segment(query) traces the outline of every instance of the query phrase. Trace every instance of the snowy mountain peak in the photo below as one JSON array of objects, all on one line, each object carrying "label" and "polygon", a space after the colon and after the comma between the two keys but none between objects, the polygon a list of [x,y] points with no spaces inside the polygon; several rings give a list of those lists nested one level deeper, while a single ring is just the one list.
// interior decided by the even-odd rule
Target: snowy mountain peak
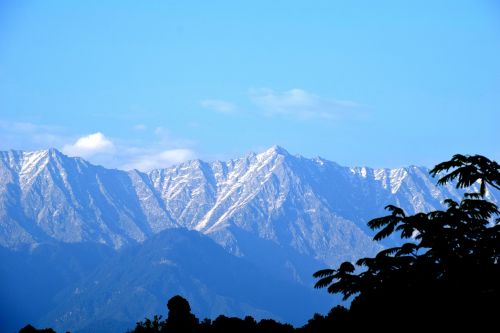
[{"label": "snowy mountain peak", "polygon": [[23,172],[28,172],[28,171],[38,167],[42,167],[52,162],[56,161],[60,161],[66,159],[71,159],[81,161],[85,161],[80,158],[70,158],[58,150],[54,148],[50,148],[48,149],[33,151],[10,150],[8,151],[0,152],[0,160],[7,164],[12,168],[16,170],[23,170]]},{"label": "snowy mountain peak", "polygon": [[4,164],[9,166],[11,168],[17,170],[29,168],[29,166],[37,163],[46,157],[48,153],[48,150],[44,150],[28,152],[16,150],[5,151],[0,153],[0,158]]},{"label": "snowy mountain peak", "polygon": [[284,148],[278,145],[274,145],[268,149],[263,153],[266,154],[276,154],[285,156],[290,155],[288,151]]}]

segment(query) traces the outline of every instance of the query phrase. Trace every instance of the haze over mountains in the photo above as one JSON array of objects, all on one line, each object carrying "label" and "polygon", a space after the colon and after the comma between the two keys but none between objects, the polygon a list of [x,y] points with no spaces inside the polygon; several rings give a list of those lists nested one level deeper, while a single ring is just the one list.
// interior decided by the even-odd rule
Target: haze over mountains
[{"label": "haze over mountains", "polygon": [[[285,149],[275,146],[264,152],[225,162],[206,162],[198,160],[148,172],[112,170],[93,165],[82,159],[68,157],[54,149],[32,152],[12,151],[0,152],[0,205],[1,285],[3,298],[1,323],[16,328],[26,320],[74,331],[120,331],[147,315],[162,313],[167,297],[177,293],[185,294],[192,304],[194,312],[201,317],[225,313],[231,315],[251,314],[259,318],[271,316],[297,324],[302,323],[316,311],[327,311],[335,299],[312,289],[311,275],[315,270],[344,261],[374,254],[382,246],[373,242],[365,223],[372,218],[386,214],[382,207],[388,204],[398,205],[408,213],[438,209],[445,198],[460,198],[460,193],[452,186],[436,187],[426,168],[413,166],[395,169],[374,169],[362,167],[345,167],[320,158],[310,159],[289,154]],[[38,291],[50,278],[57,282],[57,286]],[[488,194],[493,202],[498,202],[498,191]],[[28,314],[14,320],[21,308]]]}]

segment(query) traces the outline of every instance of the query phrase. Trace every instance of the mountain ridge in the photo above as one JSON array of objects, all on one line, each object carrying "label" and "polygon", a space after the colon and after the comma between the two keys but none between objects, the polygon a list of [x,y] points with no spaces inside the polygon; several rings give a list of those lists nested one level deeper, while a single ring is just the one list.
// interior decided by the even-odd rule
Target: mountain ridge
[{"label": "mountain ridge", "polygon": [[[370,242],[370,232],[366,227],[366,221],[383,213],[382,207],[388,204],[400,205],[409,213],[440,208],[444,197],[458,198],[461,193],[451,186],[436,187],[426,168],[414,166],[395,168],[346,167],[319,157],[310,159],[299,155],[292,155],[282,147],[275,145],[261,153],[250,153],[243,157],[226,161],[206,162],[198,159],[161,169],[154,169],[147,173],[136,170],[125,171],[97,166],[77,157],[69,157],[53,148],[31,152],[13,150],[0,152],[0,217],[4,222],[0,232],[0,244],[11,248],[20,244],[52,239],[65,242],[93,241],[117,248],[131,242],[141,242],[164,229],[183,227],[201,232],[211,237],[233,254],[244,255],[230,229],[239,228],[265,239],[309,255],[330,264],[341,260],[327,255],[334,250],[342,260],[372,253],[378,248]],[[357,239],[350,243],[338,237],[338,233]],[[356,250],[356,241],[362,245]],[[496,201],[495,192],[491,197]]]}]

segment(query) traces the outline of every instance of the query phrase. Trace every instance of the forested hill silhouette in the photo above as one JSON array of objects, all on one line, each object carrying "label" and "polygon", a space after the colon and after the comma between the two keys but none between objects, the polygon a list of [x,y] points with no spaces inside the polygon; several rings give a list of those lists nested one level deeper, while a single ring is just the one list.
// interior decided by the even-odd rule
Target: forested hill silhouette
[{"label": "forested hill silhouette", "polygon": [[497,326],[497,316],[500,311],[500,220],[498,207],[488,200],[488,188],[500,189],[500,165],[484,156],[455,155],[451,160],[437,165],[429,172],[440,177],[438,185],[445,185],[455,180],[457,188],[468,188],[476,182],[480,183],[479,192],[466,192],[460,202],[449,199],[445,199],[446,209],[412,215],[408,215],[400,208],[392,205],[385,207],[390,211],[389,215],[371,220],[368,225],[379,232],[373,237],[377,241],[396,233],[402,238],[402,245],[380,251],[375,257],[359,259],[355,265],[345,261],[338,268],[320,270],[313,275],[318,279],[315,288],[327,288],[329,293],[341,293],[345,300],[352,300],[350,309],[337,305],[325,316],[316,314],[300,329],[271,320],[255,321],[252,317],[238,318],[229,318],[222,315],[213,320],[205,319],[201,322],[192,314],[188,301],[180,296],[175,296],[167,302],[168,316],[165,321],[158,316],[138,322],[132,333],[254,332],[276,333],[285,332],[332,332],[369,328],[376,331],[427,331],[437,328],[450,330],[469,328],[480,331]]}]

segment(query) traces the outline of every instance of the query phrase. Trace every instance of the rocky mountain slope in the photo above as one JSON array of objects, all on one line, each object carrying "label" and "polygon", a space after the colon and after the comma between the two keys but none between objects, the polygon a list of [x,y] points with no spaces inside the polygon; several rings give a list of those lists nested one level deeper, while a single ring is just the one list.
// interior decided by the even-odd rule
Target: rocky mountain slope
[{"label": "rocky mountain slope", "polygon": [[[281,147],[275,146],[264,152],[225,162],[218,161],[209,163],[196,160],[168,168],[148,172],[112,170],[93,165],[80,158],[70,158],[54,149],[32,152],[10,151],[0,153],[0,244],[8,248],[50,240],[66,242],[94,242],[106,244],[117,249],[128,243],[141,242],[164,229],[182,227],[199,231],[211,237],[233,254],[245,255],[250,249],[243,249],[239,239],[241,235],[261,239],[328,263],[335,263],[341,258],[357,257],[374,251],[376,247],[371,243],[365,223],[370,219],[384,213],[383,207],[388,204],[397,204],[410,213],[439,208],[444,197],[458,198],[461,194],[452,187],[436,187],[426,168],[413,166],[396,169],[374,169],[363,167],[345,167],[320,158],[311,159],[291,155]],[[492,193],[491,197],[495,202],[499,193]]]}]

